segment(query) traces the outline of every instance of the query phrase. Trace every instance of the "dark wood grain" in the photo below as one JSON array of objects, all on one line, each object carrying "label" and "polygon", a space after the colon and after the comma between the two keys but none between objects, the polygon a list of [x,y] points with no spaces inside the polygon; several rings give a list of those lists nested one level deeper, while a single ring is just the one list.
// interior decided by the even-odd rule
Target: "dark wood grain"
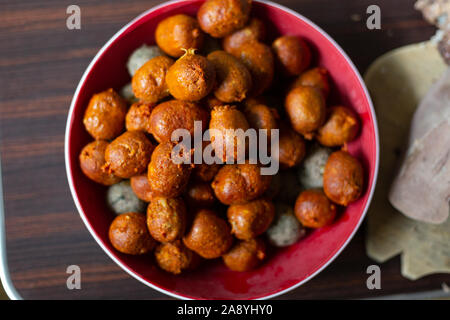
[{"label": "dark wood grain", "polygon": [[[102,45],[118,30],[135,16],[160,2],[148,0],[132,1],[76,1],[82,11],[82,30],[70,31],[65,27],[66,9],[74,1],[62,0],[28,0],[24,1],[2,0],[0,4],[0,135],[6,221],[8,259],[13,283],[24,298],[43,299],[103,298],[138,299],[162,299],[166,296],[149,288],[130,277],[111,261],[90,236],[81,221],[71,198],[65,174],[63,149],[65,123],[72,95],[85,68]],[[286,0],[279,2],[303,14],[322,27],[345,49],[362,73],[377,56],[395,47],[428,39],[434,31],[413,8],[413,0]],[[374,263],[364,254],[363,227],[342,254],[325,271],[305,285],[281,297],[290,299],[311,298],[355,298],[439,289],[442,282],[450,277],[439,275],[427,277],[415,282],[408,281],[400,276],[398,258],[382,265],[382,290],[373,292],[366,288],[366,267]],[[382,12],[382,31],[368,31],[365,26],[366,7],[371,4],[379,4]],[[82,290],[66,290],[66,267],[73,264],[79,265],[82,270]]]}]

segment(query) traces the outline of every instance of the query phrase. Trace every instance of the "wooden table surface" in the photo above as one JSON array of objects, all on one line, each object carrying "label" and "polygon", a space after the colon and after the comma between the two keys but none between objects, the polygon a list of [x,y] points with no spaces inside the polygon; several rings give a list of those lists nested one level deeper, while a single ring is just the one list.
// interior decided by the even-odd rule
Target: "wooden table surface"
[{"label": "wooden table surface", "polygon": [[[70,194],[65,174],[63,149],[66,118],[73,93],[87,65],[104,43],[125,24],[140,13],[161,2],[148,0],[124,1],[97,1],[79,0],[75,3],[81,7],[82,30],[71,31],[66,28],[66,8],[74,1],[62,0],[1,0],[0,5],[0,136],[6,222],[7,254],[12,282],[24,299],[114,298],[119,299],[165,299],[165,295],[151,289],[130,277],[110,260],[89,234],[78,215]],[[300,12],[326,30],[347,52],[362,74],[374,59],[390,49],[431,38],[434,31],[413,8],[413,0],[285,0],[278,2]],[[357,298],[440,289],[442,281],[449,280],[448,275],[429,276],[415,282],[406,280],[400,276],[399,257],[382,265],[382,290],[369,291],[366,286],[366,267],[374,263],[364,254],[364,225],[342,254],[325,271],[303,286],[281,297],[291,299],[314,298]],[[366,9],[372,3],[381,7],[382,30],[370,31],[365,27]],[[82,289],[69,291],[66,287],[66,267],[74,264],[80,266],[82,271]]]}]

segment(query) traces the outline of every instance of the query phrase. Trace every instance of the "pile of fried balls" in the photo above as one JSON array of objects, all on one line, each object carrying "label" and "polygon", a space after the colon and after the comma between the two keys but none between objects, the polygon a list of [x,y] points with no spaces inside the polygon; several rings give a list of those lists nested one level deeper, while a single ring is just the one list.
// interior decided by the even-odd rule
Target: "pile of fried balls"
[{"label": "pile of fried balls", "polygon": [[[117,214],[109,229],[109,238],[114,248],[122,253],[133,255],[153,254],[157,265],[165,271],[175,274],[194,269],[206,259],[221,258],[228,268],[235,271],[248,271],[258,267],[267,256],[267,248],[290,246],[306,235],[309,230],[331,225],[335,219],[339,206],[346,206],[359,198],[363,190],[363,169],[359,161],[346,151],[346,143],[355,139],[360,129],[359,117],[351,108],[339,105],[326,106],[330,88],[328,71],[322,67],[311,67],[312,55],[308,43],[301,37],[286,35],[276,38],[269,46],[264,22],[251,15],[251,0],[207,0],[199,9],[196,17],[181,14],[165,17],[158,25],[155,32],[156,46],[143,45],[132,53],[127,64],[132,80],[120,90],[108,89],[92,96],[85,112],[83,122],[87,131],[95,140],[84,147],[79,156],[81,170],[90,179],[108,187],[106,199],[111,210]],[[204,129],[215,129],[216,134],[222,134],[224,139],[211,135],[212,148],[219,148],[218,141],[227,140],[227,129],[279,129],[279,154],[280,172],[273,176],[260,174],[261,164],[252,164],[248,161],[242,164],[176,164],[171,160],[172,132],[180,127],[194,133],[194,121],[201,121]]]}]

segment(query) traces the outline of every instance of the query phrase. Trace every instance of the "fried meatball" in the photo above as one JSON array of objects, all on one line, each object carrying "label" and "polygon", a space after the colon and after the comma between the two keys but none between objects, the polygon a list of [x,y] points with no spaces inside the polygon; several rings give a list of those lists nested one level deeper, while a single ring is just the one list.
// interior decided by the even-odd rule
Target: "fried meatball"
[{"label": "fried meatball", "polygon": [[326,99],[328,96],[330,91],[330,87],[328,77],[328,72],[325,68],[317,67],[312,69],[308,70],[303,73],[293,82],[292,87],[303,86],[310,86],[315,87],[320,90],[323,94]]},{"label": "fried meatball", "polygon": [[144,201],[140,200],[133,191],[130,185],[130,180],[124,180],[109,187],[106,194],[106,199],[108,207],[116,214],[121,214],[129,212],[134,212],[145,213],[147,205]]},{"label": "fried meatball", "polygon": [[272,176],[266,175],[261,175],[260,170],[261,168],[256,164],[244,163],[246,164],[231,164],[222,166],[212,182],[212,187],[218,200],[224,204],[228,205],[235,204],[241,204],[255,199],[263,195],[270,185]]},{"label": "fried meatball", "polygon": [[205,163],[201,163],[203,164],[196,165],[194,168],[193,172],[193,176],[197,179],[201,181],[208,182],[212,180],[215,176],[219,170],[221,166],[220,164],[214,163],[210,165]]},{"label": "fried meatball", "polygon": [[157,246],[155,250],[155,255],[156,261],[160,268],[168,272],[175,274],[179,274],[183,271],[193,269],[197,265],[197,261],[201,258],[197,254],[186,247],[180,240],[178,240],[168,243],[163,243]]},{"label": "fried meatball", "polygon": [[308,46],[304,40],[295,36],[281,36],[274,41],[272,45],[274,51],[277,64],[281,69],[284,74],[291,76],[300,75],[309,65],[311,61],[311,54],[310,50]]},{"label": "fried meatball", "polygon": [[197,18],[202,29],[202,30],[216,38],[222,38],[243,27],[247,23],[251,9],[251,0],[207,0],[199,9],[197,13]]},{"label": "fried meatball", "polygon": [[145,171],[145,173],[131,177],[130,180],[130,184],[133,191],[136,196],[140,199],[146,202],[151,202],[154,197],[150,184],[148,180],[147,174]]},{"label": "fried meatball", "polygon": [[131,212],[129,213],[125,213],[118,216],[114,219],[109,229],[109,238],[111,243],[115,249],[125,254],[138,255],[144,254],[152,250],[156,244],[148,232],[145,220],[145,215],[139,213]]},{"label": "fried meatball", "polygon": [[243,28],[234,32],[223,39],[222,44],[223,47],[226,52],[230,53],[240,47],[243,43],[254,40],[259,41],[264,41],[266,34],[264,23],[260,19],[256,18],[251,18],[248,24]]},{"label": "fried meatball", "polygon": [[278,129],[278,125],[277,120],[279,118],[278,114],[276,110],[267,106],[263,104],[250,104],[249,106],[247,102],[247,106],[244,109],[244,113],[249,124],[251,128],[258,130],[263,129],[267,130],[267,140],[269,144],[270,142],[272,129]]},{"label": "fried meatball", "polygon": [[132,79],[132,88],[135,96],[145,102],[154,104],[158,102],[169,95],[169,91],[167,83],[167,76],[169,68],[175,63],[171,58],[164,56],[159,56],[150,60],[137,70]]},{"label": "fried meatball", "polygon": [[239,59],[240,59],[250,72],[252,77],[252,88],[249,95],[257,96],[263,93],[272,83],[274,72],[274,58],[270,47],[258,41],[250,41],[244,43],[238,48],[231,53]]},{"label": "fried meatball", "polygon": [[119,135],[124,129],[124,122],[127,111],[127,105],[124,99],[119,96],[112,88],[107,90],[93,95],[89,102],[88,106],[85,112],[83,120],[84,125],[89,134],[96,140],[108,140],[113,139]]},{"label": "fried meatball", "polygon": [[[228,159],[239,160],[238,157],[245,157],[245,152],[248,142],[243,133],[249,129],[249,125],[244,114],[235,107],[233,106],[221,106],[213,109],[209,125],[211,142],[217,157],[225,162]],[[242,129],[241,135],[235,130]],[[238,153],[240,149],[242,153]]]},{"label": "fried meatball", "polygon": [[194,251],[204,258],[209,259],[217,258],[219,257],[228,251],[232,244],[233,240],[230,229],[226,221],[216,215],[212,210],[202,209],[195,214],[190,230],[183,239],[184,244],[190,249]]},{"label": "fried meatball", "polygon": [[265,232],[269,227],[272,222],[275,215],[275,208],[271,201],[264,199],[260,199],[241,204],[230,205],[227,211],[228,220],[232,228],[231,232],[239,239],[246,240],[253,238]]},{"label": "fried meatball", "polygon": [[336,206],[329,200],[321,189],[311,189],[302,192],[298,197],[296,201],[294,211],[297,218],[303,226],[310,228],[320,228],[332,223],[336,215]]},{"label": "fried meatball", "polygon": [[112,173],[122,178],[128,178],[141,173],[145,170],[150,160],[154,147],[143,132],[139,131],[127,131],[110,143],[105,150],[105,157],[106,163],[104,167],[109,173]]},{"label": "fried meatball", "polygon": [[279,153],[278,157],[279,163],[281,168],[285,169],[294,167],[300,164],[304,157],[306,153],[306,145],[304,140],[301,135],[295,132],[289,125],[285,124],[280,127],[279,136]]},{"label": "fried meatball", "polygon": [[101,140],[97,140],[90,143],[83,148],[79,156],[80,166],[82,171],[87,177],[96,182],[108,186],[117,183],[122,179],[114,175],[105,171],[103,167],[105,164],[105,151],[109,143],[106,141]]},{"label": "fried meatball", "polygon": [[285,109],[290,120],[292,126],[294,130],[303,135],[308,139],[312,139],[312,133],[321,126],[322,126],[326,118],[326,114],[325,101],[323,96],[319,90],[313,87],[307,86],[299,86],[290,90],[285,100]]},{"label": "fried meatball", "polygon": [[187,101],[198,101],[207,96],[212,90],[215,84],[216,71],[212,63],[204,57],[195,53],[195,49],[190,49],[171,66],[167,74],[167,84],[170,94],[177,99]]},{"label": "fried meatball", "polygon": [[289,246],[297,242],[298,240],[306,235],[306,230],[299,222],[295,216],[292,208],[290,205],[283,203],[276,203],[275,205],[276,215],[274,221],[266,232],[267,238],[271,244],[277,247],[284,247]]},{"label": "fried meatball", "polygon": [[164,19],[158,25],[155,32],[155,39],[158,46],[167,54],[173,57],[177,58],[183,55],[184,53],[183,49],[201,49],[204,39],[204,35],[196,19],[184,14],[177,14]]},{"label": "fried meatball", "polygon": [[263,261],[266,256],[266,248],[265,244],[263,240],[259,238],[255,239],[251,239],[244,241],[240,241],[233,246],[230,250],[222,256],[225,265],[230,269],[234,271],[249,271],[255,268]]},{"label": "fried meatball", "polygon": [[204,108],[210,111],[211,111],[216,107],[227,105],[227,104],[221,101],[214,96],[214,94],[210,94],[210,95],[204,98],[201,102],[202,106],[204,106]]},{"label": "fried meatball", "polygon": [[182,194],[189,180],[191,169],[190,165],[174,163],[171,157],[173,146],[170,142],[163,142],[156,147],[151,157],[151,160],[148,167],[148,179],[155,196],[167,197],[168,198],[176,197]]},{"label": "fried meatball", "polygon": [[252,84],[251,74],[243,64],[238,59],[226,52],[221,50],[210,53],[206,58],[214,65],[216,72],[216,85],[214,91],[214,95],[221,101],[229,103],[242,101],[247,95],[251,88]]},{"label": "fried meatball", "polygon": [[184,234],[186,226],[186,208],[184,202],[181,198],[169,198],[155,197],[148,206],[147,211],[147,226],[149,231],[153,238],[160,242],[170,242],[181,238]]},{"label": "fried meatball", "polygon": [[134,75],[137,70],[141,67],[148,61],[158,56],[163,56],[164,52],[156,45],[148,46],[145,44],[135,50],[130,56],[127,62],[127,68],[131,77]]},{"label": "fried meatball", "polygon": [[208,182],[198,181],[192,181],[188,186],[186,191],[185,198],[189,208],[207,208],[213,206],[215,202],[215,198],[213,190]]},{"label": "fried meatball", "polygon": [[318,131],[316,137],[317,141],[321,144],[328,147],[334,147],[341,146],[348,142],[354,140],[358,133],[360,127],[358,118],[355,112],[349,108],[341,106],[330,107],[328,111],[328,117],[325,123]]},{"label": "fried meatball", "polygon": [[195,103],[177,100],[171,100],[162,103],[155,107],[150,117],[149,123],[150,131],[158,142],[171,141],[172,133],[178,129],[185,129],[189,131],[192,137],[194,137],[194,121],[202,121],[202,129],[205,130],[208,124],[208,119],[209,115],[207,111]]},{"label": "fried meatball", "polygon": [[329,199],[340,205],[346,206],[360,197],[363,187],[363,169],[361,163],[355,158],[345,151],[336,151],[330,155],[327,162],[324,170],[323,183],[324,192]]},{"label": "fried meatball", "polygon": [[136,102],[131,106],[126,115],[125,122],[126,129],[129,131],[143,131],[151,134],[150,125],[150,116],[153,109],[153,105],[148,103],[140,102]]},{"label": "fried meatball", "polygon": [[323,174],[325,166],[329,156],[332,152],[331,149],[322,147],[318,144],[314,144],[309,150],[301,165],[299,167],[297,172],[298,174],[299,181],[305,189],[322,188],[323,186]]}]

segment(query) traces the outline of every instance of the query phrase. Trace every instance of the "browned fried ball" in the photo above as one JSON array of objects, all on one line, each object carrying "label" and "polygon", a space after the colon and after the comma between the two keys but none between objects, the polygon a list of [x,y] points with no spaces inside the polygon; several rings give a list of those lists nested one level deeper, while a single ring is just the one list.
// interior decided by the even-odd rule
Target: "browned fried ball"
[{"label": "browned fried ball", "polygon": [[80,166],[82,171],[87,177],[96,182],[108,186],[117,183],[122,179],[110,173],[109,173],[104,169],[105,161],[105,151],[109,143],[103,140],[97,140],[90,143],[83,148],[79,156]]},{"label": "browned fried ball", "polygon": [[93,95],[89,102],[88,106],[85,112],[83,120],[84,125],[89,134],[95,139],[100,140],[108,140],[113,139],[119,135],[124,129],[124,122],[127,111],[127,105],[124,99],[122,99],[112,88],[107,90]]},{"label": "browned fried ball", "polygon": [[275,208],[271,201],[264,199],[260,199],[241,204],[230,205],[227,211],[228,220],[232,228],[231,232],[239,239],[244,240],[248,240],[257,236],[265,232],[272,222],[275,215]]},{"label": "browned fried ball", "polygon": [[202,29],[202,30],[216,38],[222,38],[243,27],[248,21],[251,8],[251,0],[207,0],[200,8],[197,13],[197,18]]},{"label": "browned fried ball", "polygon": [[169,68],[175,63],[171,58],[164,56],[158,56],[148,61],[137,70],[132,79],[132,89],[135,96],[145,102],[154,104],[158,102],[169,95],[169,91],[167,83],[167,75]]},{"label": "browned fried ball", "polygon": [[195,208],[207,208],[213,206],[215,202],[215,198],[214,193],[210,185],[210,183],[201,181],[193,181],[188,185],[185,196],[185,199],[190,209]]},{"label": "browned fried ball", "polygon": [[330,88],[328,76],[328,72],[325,68],[321,67],[317,67],[312,69],[308,70],[303,73],[293,82],[292,87],[303,86],[310,86],[318,88],[323,94],[326,99],[330,93]]},{"label": "browned fried ball", "polygon": [[261,196],[270,186],[272,176],[268,175],[261,175],[260,168],[257,164],[244,163],[246,164],[230,164],[222,166],[212,182],[212,187],[218,200],[224,204],[228,205],[235,204],[241,204],[255,199]]},{"label": "browned fried ball", "polygon": [[163,142],[156,147],[151,157],[151,160],[148,166],[148,179],[155,196],[167,197],[168,198],[176,197],[182,194],[189,180],[191,169],[190,165],[184,164],[178,164],[174,163],[171,157],[173,146],[170,142]]},{"label": "browned fried ball", "polygon": [[328,117],[325,123],[318,131],[316,137],[319,143],[325,146],[332,147],[341,146],[348,142],[354,140],[358,133],[360,125],[359,124],[359,120],[356,114],[352,109],[342,106],[336,106],[330,108],[328,111]]},{"label": "browned fried ball", "polygon": [[279,135],[279,154],[278,158],[279,162],[281,168],[285,169],[294,167],[300,164],[305,156],[306,152],[306,145],[304,140],[302,136],[296,132],[287,124],[283,124],[280,128]]},{"label": "browned fried ball", "polygon": [[184,244],[190,249],[194,251],[204,258],[209,259],[217,258],[219,257],[228,251],[232,244],[233,240],[230,230],[230,228],[225,220],[217,216],[212,210],[202,209],[195,214],[190,230],[183,239]]},{"label": "browned fried ball", "polygon": [[150,127],[150,118],[153,108],[154,108],[153,104],[143,103],[145,102],[136,102],[131,106],[126,115],[125,123],[127,131],[143,131],[151,134]]},{"label": "browned fried ball", "polygon": [[109,239],[114,248],[119,251],[126,254],[137,255],[144,254],[152,250],[155,246],[156,242],[150,235],[147,229],[145,214],[131,212],[129,213],[125,213],[118,216],[114,219],[109,229]]},{"label": "browned fried ball", "polygon": [[249,95],[257,96],[263,93],[268,88],[269,88],[272,82],[274,74],[274,59],[271,48],[259,41],[250,41],[244,43],[238,48],[231,53],[239,59],[240,59],[250,72],[252,77],[252,88]]},{"label": "browned fried ball", "polygon": [[146,202],[150,202],[153,200],[154,196],[148,179],[146,171],[145,173],[131,177],[130,180],[130,184],[133,191],[138,198]]},{"label": "browned fried ball", "polygon": [[259,238],[254,239],[250,239],[245,241],[240,241],[233,246],[229,251],[222,256],[225,265],[230,269],[234,271],[249,271],[256,268],[263,261],[266,256],[266,247],[264,241]]},{"label": "browned fried ball", "polygon": [[155,250],[155,255],[156,261],[161,269],[174,274],[179,274],[184,271],[193,269],[198,264],[197,262],[200,258],[197,254],[186,247],[180,240],[178,240],[168,243],[163,243],[158,245]]},{"label": "browned fried ball", "polygon": [[[251,128],[258,130],[260,129],[267,130],[267,135],[268,143],[270,143],[271,134],[271,130],[278,129],[278,125],[277,120],[279,117],[277,112],[275,108],[270,108],[263,104],[252,104],[247,102],[247,105],[244,109],[244,113],[249,124]],[[258,134],[259,138],[261,136]]]},{"label": "browned fried ball", "polygon": [[294,211],[297,218],[303,226],[310,228],[320,228],[331,224],[335,218],[336,214],[336,206],[329,200],[321,189],[312,189],[301,192],[296,201]]},{"label": "browned fried ball", "polygon": [[155,39],[158,46],[167,54],[173,57],[177,58],[183,55],[184,53],[183,49],[201,49],[204,41],[204,35],[196,19],[184,14],[178,14],[169,17],[161,21],[158,25],[155,32]]},{"label": "browned fried ball", "polygon": [[285,100],[285,109],[290,120],[290,122],[294,130],[303,135],[308,139],[312,138],[312,133],[325,123],[326,115],[326,110],[324,97],[318,89],[310,86],[299,86],[290,90]]},{"label": "browned fried ball", "polygon": [[214,163],[210,165],[205,163],[201,163],[203,164],[195,165],[193,172],[193,176],[197,179],[201,181],[208,182],[212,180],[215,176],[221,167],[220,164]]},{"label": "browned fried ball", "polygon": [[207,59],[201,55],[195,54],[195,50],[190,49],[171,66],[167,74],[166,80],[169,91],[172,96],[177,99],[187,101],[198,101],[207,96],[212,90],[215,84],[216,71],[212,63]]},{"label": "browned fried ball", "polygon": [[230,53],[240,47],[243,43],[254,40],[263,42],[265,38],[266,34],[264,23],[260,19],[256,18],[251,18],[246,26],[243,28],[234,32],[223,39],[222,44],[223,47],[226,52]]},{"label": "browned fried ball", "polygon": [[311,61],[311,54],[310,50],[308,46],[304,40],[298,37],[294,36],[281,36],[274,41],[272,45],[277,63],[280,67],[283,73],[290,76],[300,75],[309,65]]},{"label": "browned fried ball", "polygon": [[361,163],[354,157],[345,151],[336,151],[331,154],[325,166],[323,180],[324,186],[323,186],[326,196],[335,203],[345,206],[359,198],[362,192],[363,186],[363,169]]},{"label": "browned fried ball", "polygon": [[188,130],[192,138],[194,137],[194,121],[201,121],[202,125],[202,130],[206,130],[209,116],[208,112],[197,104],[192,102],[176,100],[171,100],[162,103],[155,107],[150,117],[149,126],[150,126],[150,130],[154,137],[158,142],[171,141],[172,133],[178,129],[184,129]]},{"label": "browned fried ball", "polygon": [[150,203],[147,208],[147,225],[150,233],[154,239],[160,242],[170,242],[181,238],[184,234],[186,226],[186,208],[184,202],[181,198],[171,198],[155,197]]},{"label": "browned fried ball", "polygon": [[143,132],[139,131],[127,131],[111,142],[107,147],[105,153],[105,158],[106,162],[105,169],[119,177],[124,178],[129,178],[140,173],[144,172],[150,160],[154,147]]},{"label": "browned fried ball", "polygon": [[216,156],[224,161],[228,159],[236,160],[236,159],[245,157],[245,152],[248,142],[244,135],[233,130],[242,129],[242,133],[249,129],[249,125],[244,114],[235,107],[233,106],[221,106],[213,109],[209,125],[211,142]]},{"label": "browned fried ball", "polygon": [[230,103],[235,102],[239,102],[246,98],[247,94],[250,90],[252,85],[252,80],[251,75],[243,63],[242,63],[236,58],[230,54],[224,51],[219,50],[211,53],[206,58],[214,65],[216,72],[216,85],[213,92],[216,97],[221,101]]},{"label": "browned fried ball", "polygon": [[227,104],[223,102],[216,98],[214,94],[210,94],[201,101],[201,103],[204,107],[206,109],[210,111],[211,111],[216,107],[218,107],[226,105]]}]

